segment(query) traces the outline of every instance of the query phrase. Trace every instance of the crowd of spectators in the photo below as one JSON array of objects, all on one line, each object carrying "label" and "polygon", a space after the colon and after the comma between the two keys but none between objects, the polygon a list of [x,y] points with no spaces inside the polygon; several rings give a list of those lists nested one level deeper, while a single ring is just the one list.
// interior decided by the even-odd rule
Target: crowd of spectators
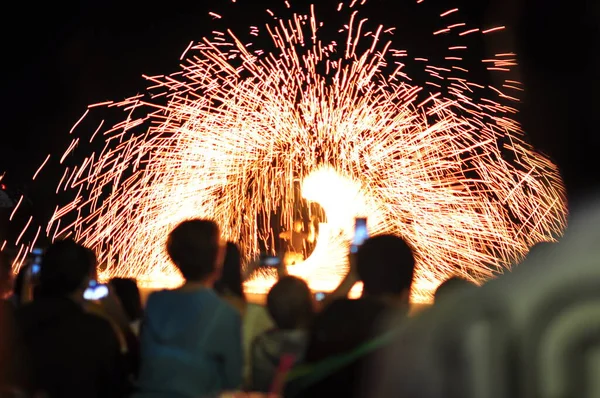
[{"label": "crowd of spectators", "polygon": [[[135,279],[113,279],[107,283],[107,294],[100,298],[86,299],[85,290],[98,285],[97,263],[94,252],[70,239],[57,241],[45,250],[38,275],[27,264],[14,279],[7,255],[0,255],[0,279],[2,333],[0,340],[0,397],[132,397],[136,398],[256,396],[269,397],[370,397],[386,352],[398,334],[411,319],[409,301],[415,266],[415,250],[405,241],[396,235],[380,235],[368,238],[350,258],[349,270],[337,289],[324,297],[317,297],[304,280],[287,274],[285,265],[278,266],[276,282],[266,296],[266,306],[248,302],[242,284],[258,270],[257,261],[243,270],[239,248],[234,243],[223,241],[218,224],[210,220],[192,219],[183,222],[173,229],[165,243],[167,253],[185,280],[179,288],[151,292],[144,306]],[[451,277],[435,290],[435,305],[445,305],[458,295],[480,289],[473,281]],[[363,283],[362,296],[356,300],[347,297],[354,284]]]}]

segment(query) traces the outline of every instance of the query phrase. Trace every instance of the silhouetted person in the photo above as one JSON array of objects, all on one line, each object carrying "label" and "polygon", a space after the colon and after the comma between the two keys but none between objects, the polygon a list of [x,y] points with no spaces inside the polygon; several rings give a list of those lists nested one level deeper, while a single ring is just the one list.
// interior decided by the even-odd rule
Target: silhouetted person
[{"label": "silhouetted person", "polygon": [[0,300],[0,397],[5,398],[13,398],[24,397],[29,387],[27,365],[26,360],[15,322],[13,305],[9,302]]},{"label": "silhouetted person", "polygon": [[324,301],[325,307],[337,299],[346,298],[356,283],[363,281],[362,299],[376,300],[396,310],[408,312],[415,265],[415,260],[412,248],[401,238],[394,235],[379,235],[367,239],[355,254],[349,254],[349,260],[350,266],[347,274],[342,280],[339,285]]},{"label": "silhouetted person", "polygon": [[460,277],[455,276],[450,278],[449,278],[439,285],[434,294],[435,303],[438,303],[446,299],[450,296],[458,292],[478,286],[476,284],[470,281]]},{"label": "silhouetted person", "polygon": [[27,374],[22,349],[16,327],[14,315],[15,307],[9,299],[9,297],[13,292],[13,279],[12,266],[9,255],[4,252],[0,252],[0,397],[17,397],[21,394],[25,393],[27,385],[26,380]]},{"label": "silhouetted person", "polygon": [[379,235],[366,240],[351,260],[349,272],[333,295],[346,295],[357,281],[363,281],[363,294],[359,300],[339,299],[331,302],[317,318],[311,333],[305,359],[306,363],[313,365],[307,375],[294,379],[286,388],[286,396],[316,397],[337,396],[358,397],[369,396],[364,386],[369,375],[363,371],[387,342],[384,338],[389,331],[386,324],[389,312],[399,313],[403,316],[408,312],[410,295],[414,272],[415,260],[412,248],[402,238],[392,235]]},{"label": "silhouetted person", "polygon": [[[139,341],[137,335],[132,328],[130,319],[125,309],[125,304],[121,300],[121,296],[113,286],[109,285],[109,293],[106,297],[99,300],[86,300],[84,307],[86,312],[100,316],[109,321],[122,346],[122,352],[126,361],[126,367],[127,371],[130,375],[131,381],[138,377],[140,362],[140,354]],[[93,271],[90,279],[97,281],[98,277],[97,268],[97,259],[94,251],[86,247],[88,260]]]},{"label": "silhouetted person", "polygon": [[136,335],[139,335],[140,323],[143,316],[143,311],[139,288],[135,279],[121,278],[114,278],[109,282],[118,297],[127,316],[131,328]]},{"label": "silhouetted person", "polygon": [[271,329],[274,325],[273,321],[264,307],[247,301],[243,288],[243,277],[240,251],[237,245],[231,242],[227,242],[226,251],[221,276],[219,280],[215,283],[215,289],[221,298],[225,300],[239,311],[242,317],[242,342],[244,357],[244,385],[250,384],[250,348],[255,338],[267,330]]},{"label": "silhouetted person", "polygon": [[240,313],[218,296],[213,287],[221,272],[224,250],[218,226],[212,221],[196,219],[182,222],[170,233],[167,243],[168,254],[185,279],[185,284],[179,289],[156,292],[149,297],[141,333],[142,363],[138,384],[140,389],[136,397],[201,397],[242,387],[242,350]]},{"label": "silhouetted person", "polygon": [[298,363],[303,359],[308,337],[308,332],[313,320],[315,312],[315,305],[313,296],[306,282],[299,278],[292,276],[284,276],[271,289],[267,296],[267,308],[277,327],[257,337],[252,345],[251,354],[251,374],[252,380],[251,387],[253,391],[269,392],[281,361],[286,355],[292,363]]},{"label": "silhouetted person", "polygon": [[34,301],[17,310],[16,315],[20,334],[24,341],[32,373],[33,390],[41,390],[47,393],[49,397],[64,398],[73,397],[120,397],[126,392],[127,376],[121,352],[122,347],[110,323],[101,317],[84,312],[83,305],[83,293],[88,286],[90,278],[96,273],[89,260],[89,253],[87,249],[71,240],[64,240],[56,243],[49,247],[42,260],[39,282],[40,294]]},{"label": "silhouetted person", "polygon": [[292,380],[286,387],[286,397],[368,397],[368,393],[365,389],[366,381],[365,373],[381,346],[378,340],[382,332],[381,322],[387,312],[387,307],[381,300],[365,299],[354,300],[340,299],[331,303],[316,317],[310,334],[303,365],[295,370],[302,376],[294,378],[294,370],[290,375]]},{"label": "silhouetted person", "polygon": [[380,235],[367,239],[359,249],[356,255],[356,270],[358,277],[363,283],[363,297],[378,300],[395,307],[408,310],[410,296],[414,273],[415,259],[411,247],[401,238],[394,235]]},{"label": "silhouetted person", "polygon": [[17,397],[21,394],[25,393],[27,385],[26,380],[27,373],[24,361],[23,353],[15,323],[15,307],[9,298],[13,291],[13,279],[12,266],[9,255],[4,252],[0,252],[0,397]]},{"label": "silhouetted person", "polygon": [[[227,242],[224,260],[220,277],[215,283],[214,288],[223,298],[228,298],[230,297],[239,299],[245,303],[246,301],[246,297],[243,288],[243,279],[241,263],[241,254],[239,249],[235,243],[231,242]],[[232,304],[237,307],[238,307],[233,300]]]}]

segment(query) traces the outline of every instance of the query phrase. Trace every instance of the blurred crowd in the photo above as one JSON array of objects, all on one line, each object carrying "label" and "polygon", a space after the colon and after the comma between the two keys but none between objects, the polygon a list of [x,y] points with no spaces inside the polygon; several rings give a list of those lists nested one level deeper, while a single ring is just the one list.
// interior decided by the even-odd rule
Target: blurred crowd
[{"label": "blurred crowd", "polygon": [[[96,257],[93,251],[71,240],[56,241],[41,254],[37,264],[35,259],[22,267],[13,282],[10,259],[5,253],[1,259],[2,281],[2,342],[2,396],[61,397],[212,397],[249,392],[275,396],[353,396],[361,393],[364,364],[387,343],[393,330],[385,322],[391,314],[407,316],[415,262],[411,247],[400,238],[392,235],[375,236],[365,241],[351,258],[349,272],[335,291],[328,294],[312,292],[304,280],[288,275],[281,260],[266,271],[259,259],[243,270],[240,252],[235,243],[222,241],[219,228],[213,221],[196,219],[183,222],[168,235],[166,246],[169,257],[186,281],[178,289],[157,291],[150,294],[144,307],[136,281],[132,279],[113,279],[105,285],[98,282]],[[248,302],[242,285],[255,272],[277,273],[277,281],[267,294],[265,306]],[[465,280],[454,278],[441,285],[437,294],[444,296],[452,291],[476,286]],[[353,300],[346,298],[353,286],[360,281],[364,284],[362,298]]]},{"label": "blurred crowd", "polygon": [[[281,261],[268,271],[277,273],[277,281],[267,294],[265,306],[249,302],[243,290],[244,281],[258,272],[265,272],[260,260],[242,268],[240,252],[235,243],[223,241],[218,225],[210,220],[193,219],[182,222],[166,238],[166,252],[185,280],[180,288],[152,292],[144,301],[134,279],[114,279],[105,284],[99,282],[95,252],[69,239],[57,241],[43,251],[39,260],[24,265],[14,279],[9,256],[0,256],[0,325],[0,397],[132,397],[136,398],[197,397],[504,397],[531,396],[582,397],[587,395],[526,393],[519,389],[520,378],[509,374],[516,369],[525,374],[517,338],[510,333],[518,329],[517,309],[525,323],[543,313],[547,324],[551,324],[553,309],[538,298],[548,294],[542,286],[551,286],[555,293],[561,284],[581,286],[573,274],[561,275],[566,267],[552,266],[552,262],[564,262],[565,254],[556,249],[564,243],[546,243],[535,247],[527,257],[546,264],[546,282],[535,265],[518,265],[515,270],[482,287],[456,276],[437,287],[433,306],[416,314],[411,314],[409,300],[415,265],[413,248],[397,235],[370,236],[350,257],[350,269],[334,292],[314,294],[304,280],[288,274]],[[594,300],[577,331],[600,331],[595,285],[589,295],[549,295],[556,300],[563,299],[572,304],[557,307],[561,316],[578,307],[578,298],[587,297]],[[593,346],[598,333],[580,337],[568,335],[570,353],[583,353],[585,341]],[[580,393],[594,380],[585,377],[587,368],[565,353],[569,365],[577,366]],[[574,243],[581,253],[596,247],[595,240],[567,237],[567,246]],[[561,336],[547,337],[544,323],[535,342],[554,337],[551,348],[560,346]],[[364,284],[361,298],[346,298],[357,282]],[[600,216],[585,218],[585,226],[600,220]],[[580,269],[579,279],[595,280]],[[536,300],[532,281],[540,282]],[[570,392],[574,387],[566,381],[562,391]],[[555,358],[548,355],[543,357],[546,366]]]}]

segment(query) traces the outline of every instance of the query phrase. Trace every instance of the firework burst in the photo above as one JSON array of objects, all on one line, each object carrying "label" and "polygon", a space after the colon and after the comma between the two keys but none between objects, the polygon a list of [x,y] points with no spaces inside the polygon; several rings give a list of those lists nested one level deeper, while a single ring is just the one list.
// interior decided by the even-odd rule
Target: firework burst
[{"label": "firework burst", "polygon": [[[298,185],[306,201],[319,203],[326,213],[313,254],[303,263],[291,267],[291,273],[305,277],[315,290],[334,289],[344,271],[354,216],[368,216],[371,233],[391,232],[403,236],[417,249],[418,267],[414,300],[425,300],[441,278],[458,273],[476,280],[491,277],[527,251],[531,245],[560,234],[565,225],[566,209],[563,186],[555,166],[525,143],[518,124],[509,117],[515,110],[506,104],[514,99],[500,90],[468,82],[466,69],[435,67],[423,59],[416,59],[433,78],[420,86],[409,78],[406,63],[411,62],[407,52],[392,48],[391,29],[373,27],[354,10],[336,42],[320,38],[321,26],[312,8],[308,14],[275,19],[263,28],[250,27],[250,35],[269,38],[273,50],[255,49],[230,31],[216,32],[214,37],[190,44],[183,57],[182,70],[171,75],[147,77],[152,85],[147,94],[103,106],[124,109],[128,117],[113,127],[98,126],[90,140],[103,136],[106,143],[103,152],[89,155],[82,164],[66,170],[58,189],[71,189],[75,193],[73,201],[57,209],[46,231],[50,237],[69,235],[97,250],[101,261],[107,265],[104,276],[131,276],[154,286],[174,285],[181,279],[165,255],[164,244],[168,232],[180,221],[196,216],[216,219],[228,239],[239,242],[246,260],[258,255],[262,242],[273,241],[273,232],[265,228],[273,214],[280,214],[284,227],[291,228]],[[489,69],[501,72],[514,64],[514,54],[500,54],[490,62]],[[460,39],[480,31],[455,23],[434,34],[454,33]],[[265,292],[272,281],[261,275],[246,285],[250,291]],[[517,82],[506,81],[505,89],[521,90]],[[358,6],[356,1],[339,5],[339,10]],[[75,139],[62,159],[75,148]],[[501,31],[498,26],[482,33]],[[457,13],[451,9],[441,17]],[[68,215],[76,215],[67,226]],[[458,45],[450,50],[467,49]]]}]

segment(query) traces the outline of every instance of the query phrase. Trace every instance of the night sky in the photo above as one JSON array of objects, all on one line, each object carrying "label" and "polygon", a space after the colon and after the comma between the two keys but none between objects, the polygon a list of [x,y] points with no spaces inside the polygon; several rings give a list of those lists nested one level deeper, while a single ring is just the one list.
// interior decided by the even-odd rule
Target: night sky
[{"label": "night sky", "polygon": [[[162,2],[131,0],[83,1],[67,1],[12,4],[3,10],[2,36],[3,104],[0,172],[6,172],[5,181],[14,192],[25,191],[35,217],[47,217],[57,204],[54,189],[63,172],[57,161],[70,142],[69,129],[91,103],[128,97],[144,90],[146,84],[140,75],[165,74],[178,70],[179,56],[191,40],[199,40],[217,27],[227,26],[244,31],[251,25],[263,24],[269,20],[265,8],[283,1],[238,0],[235,6],[228,0]],[[438,13],[457,6],[468,22],[477,26],[494,24],[510,26],[514,47],[520,56],[522,77],[527,89],[518,119],[523,124],[531,142],[539,149],[549,154],[560,166],[572,200],[578,200],[600,185],[598,158],[600,137],[597,120],[600,108],[600,14],[597,0],[575,0],[567,2],[552,0],[427,0],[417,8],[414,0],[370,0],[370,16],[379,22],[398,27],[401,33],[420,29],[431,33]],[[48,153],[55,153],[54,159],[33,184],[30,178]],[[427,44],[399,35],[400,48],[418,49]],[[208,14],[209,10],[219,12],[225,19],[215,22]],[[291,0],[302,9],[309,2],[301,0]],[[336,16],[336,12],[319,16],[326,21]],[[491,43],[481,43],[473,51],[482,51]]]}]

